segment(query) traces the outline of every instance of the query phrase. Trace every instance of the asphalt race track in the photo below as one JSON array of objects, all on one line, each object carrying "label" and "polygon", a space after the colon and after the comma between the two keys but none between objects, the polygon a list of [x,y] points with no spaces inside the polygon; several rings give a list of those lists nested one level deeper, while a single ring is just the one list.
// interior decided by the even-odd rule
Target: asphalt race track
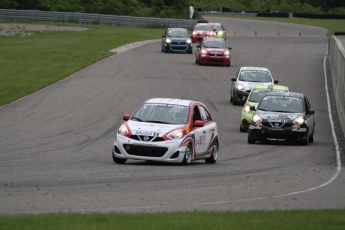
[{"label": "asphalt race track", "polygon": [[[150,212],[203,209],[208,210],[298,209],[314,209],[345,208],[345,174],[341,167],[340,158],[344,158],[343,148],[344,142],[342,135],[337,136],[338,148],[334,141],[333,129],[337,135],[339,126],[334,106],[330,105],[334,130],[330,122],[326,90],[326,83],[324,65],[328,42],[327,31],[322,28],[301,25],[234,19],[207,18],[211,21],[218,21],[224,24],[228,34],[227,42],[232,48],[232,67],[197,66],[193,54],[165,54],[160,51],[160,41],[154,41],[112,56],[76,73],[68,78],[29,96],[0,108],[0,213],[33,213],[67,211],[88,212],[133,212],[146,211]],[[217,123],[220,137],[220,151],[217,163],[212,166],[201,161],[185,166],[129,160],[124,166],[113,163],[111,153],[115,133],[120,124],[124,113],[131,113],[142,101],[154,97],[174,97],[202,101],[209,107]],[[290,86],[290,90],[305,93],[315,111],[316,129],[314,137],[315,142],[305,146],[292,144],[268,143],[247,144],[247,134],[239,131],[241,106],[233,106],[229,101],[230,80],[240,66],[252,65],[268,67],[279,84]],[[330,90],[330,102],[333,97]]]}]

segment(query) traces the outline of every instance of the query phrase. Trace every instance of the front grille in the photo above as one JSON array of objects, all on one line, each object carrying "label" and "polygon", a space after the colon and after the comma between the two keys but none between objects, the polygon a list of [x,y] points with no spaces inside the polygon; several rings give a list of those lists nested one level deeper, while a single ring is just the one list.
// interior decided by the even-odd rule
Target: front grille
[{"label": "front grille", "polygon": [[206,59],[210,62],[217,62],[218,63],[223,62],[226,60],[223,58],[208,58]]},{"label": "front grille", "polygon": [[185,41],[172,41],[172,44],[185,44],[187,42]]},{"label": "front grille", "polygon": [[136,156],[153,157],[162,157],[168,150],[169,149],[165,147],[149,146],[135,145],[129,144],[123,144],[123,147],[127,153],[127,154]]},{"label": "front grille", "polygon": [[156,142],[163,141],[165,140],[161,137],[153,136],[135,135],[131,135],[129,138],[135,140],[149,142]]},{"label": "front grille", "polygon": [[188,45],[170,45],[170,49],[173,51],[187,51],[188,47]]},{"label": "front grille", "polygon": [[293,124],[292,123],[288,123],[274,122],[263,122],[263,126],[271,127],[276,128],[291,128]]},{"label": "front grille", "polygon": [[223,54],[221,53],[209,53],[209,56],[214,57],[223,57]]}]

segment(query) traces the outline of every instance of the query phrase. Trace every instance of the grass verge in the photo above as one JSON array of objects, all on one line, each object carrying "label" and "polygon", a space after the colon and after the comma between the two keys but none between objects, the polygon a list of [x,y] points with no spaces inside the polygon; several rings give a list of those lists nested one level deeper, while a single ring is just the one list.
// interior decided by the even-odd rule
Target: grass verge
[{"label": "grass verge", "polygon": [[134,28],[98,25],[89,25],[62,23],[43,23],[47,24],[65,26],[85,26],[91,29],[86,31],[34,32],[33,36],[0,36],[0,60],[1,66],[0,83],[0,105],[6,104],[41,89],[70,75],[106,57],[115,55],[108,50],[133,42],[160,38],[163,33],[164,29]]},{"label": "grass verge", "polygon": [[265,230],[289,229],[293,230],[300,229],[306,230],[308,229],[317,230],[326,229],[328,230],[345,228],[345,210],[301,210],[279,211],[223,211],[222,212],[210,211],[175,212],[169,213],[138,213],[130,214],[126,213],[88,214],[64,213],[31,215],[0,215],[0,229],[5,230],[42,229],[46,230],[65,229],[81,230],[90,229],[94,229],[101,230],[106,229],[137,230],[161,230],[168,229],[189,230],[212,229],[223,230],[250,229]]}]

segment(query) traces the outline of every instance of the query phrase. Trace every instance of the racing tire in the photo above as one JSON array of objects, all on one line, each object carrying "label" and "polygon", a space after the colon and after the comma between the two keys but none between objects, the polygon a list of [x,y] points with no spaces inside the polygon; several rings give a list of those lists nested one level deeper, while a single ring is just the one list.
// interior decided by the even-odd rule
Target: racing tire
[{"label": "racing tire", "polygon": [[164,53],[167,53],[168,51],[167,47],[164,47],[163,50]]},{"label": "racing tire", "polygon": [[235,99],[233,97],[232,100],[233,105],[237,105],[237,103]]},{"label": "racing tire", "polygon": [[301,141],[301,144],[304,145],[308,145],[309,143],[309,139],[308,134],[307,134],[305,139]]},{"label": "racing tire", "polygon": [[192,159],[193,149],[191,145],[192,144],[188,144],[187,149],[186,147],[184,157],[182,161],[182,165],[186,165],[186,166],[190,164]]},{"label": "racing tire", "polygon": [[248,143],[251,144],[255,144],[256,140],[249,135],[251,134],[248,134]]},{"label": "racing tire", "polygon": [[309,135],[309,141],[308,139],[309,143],[313,143],[314,141],[313,132],[310,137]]},{"label": "racing tire", "polygon": [[216,163],[218,156],[218,145],[219,147],[218,143],[215,143],[213,147],[213,149],[212,153],[210,157],[205,159],[206,164],[207,163],[211,163],[212,164]]},{"label": "racing tire", "polygon": [[188,54],[193,54],[193,50],[191,49],[192,50],[188,51]]},{"label": "racing tire", "polygon": [[195,60],[195,64],[198,64],[198,60],[196,58]]},{"label": "racing tire", "polygon": [[241,124],[240,127],[240,132],[247,132],[247,129],[246,128],[242,128]]},{"label": "racing tire", "polygon": [[116,157],[113,151],[112,150],[112,155],[113,161],[117,164],[126,164],[124,163],[128,160],[127,159],[119,158]]},{"label": "racing tire", "polygon": [[231,66],[231,62],[228,62],[230,63],[225,66],[229,67]]},{"label": "racing tire", "polygon": [[200,60],[198,62],[199,67],[200,66],[202,65],[202,64]]}]

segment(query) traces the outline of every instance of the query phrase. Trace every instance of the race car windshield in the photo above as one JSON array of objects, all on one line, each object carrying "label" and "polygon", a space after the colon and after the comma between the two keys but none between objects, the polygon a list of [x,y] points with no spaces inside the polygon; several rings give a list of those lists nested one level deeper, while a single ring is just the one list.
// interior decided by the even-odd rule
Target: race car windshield
[{"label": "race car windshield", "polygon": [[204,40],[203,46],[209,48],[215,48],[224,49],[226,48],[226,44],[224,42],[220,41],[214,41],[206,40],[205,42]]},{"label": "race car windshield", "polygon": [[268,72],[258,71],[243,71],[240,73],[239,80],[243,81],[254,82],[272,82],[272,80],[271,76]]},{"label": "race car windshield", "polygon": [[188,38],[189,36],[188,32],[187,31],[179,30],[172,30],[174,31],[169,31],[167,35],[168,37],[179,38]]},{"label": "race car windshield", "polygon": [[131,121],[132,120],[147,122],[167,124],[185,124],[188,122],[189,114],[189,107],[187,106],[168,104],[150,103],[146,103],[141,106],[132,117]]},{"label": "race car windshield", "polygon": [[262,110],[276,112],[295,113],[299,113],[303,112],[303,105],[302,100],[301,98],[285,97],[274,97],[268,96],[263,98],[258,107],[259,110]]},{"label": "race car windshield", "polygon": [[251,94],[249,99],[247,99],[251,102],[256,102],[256,103],[260,101],[268,91],[264,90],[253,90]]},{"label": "race car windshield", "polygon": [[195,30],[213,30],[212,26],[208,25],[200,25],[196,26]]}]

